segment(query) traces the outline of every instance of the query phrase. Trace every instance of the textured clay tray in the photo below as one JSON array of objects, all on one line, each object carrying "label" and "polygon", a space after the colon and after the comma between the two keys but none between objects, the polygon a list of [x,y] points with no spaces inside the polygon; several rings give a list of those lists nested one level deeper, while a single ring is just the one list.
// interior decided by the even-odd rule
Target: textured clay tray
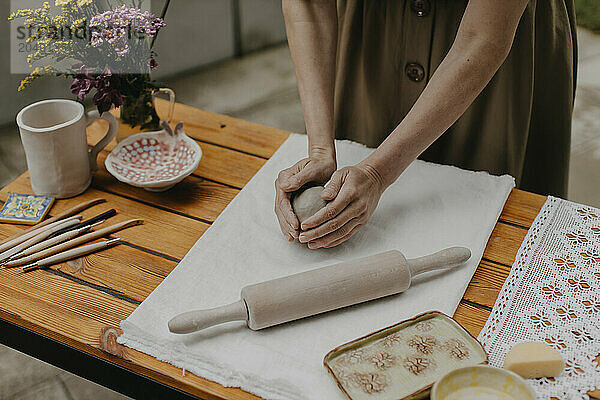
[{"label": "textured clay tray", "polygon": [[342,345],[328,353],[324,359],[324,365],[333,376],[341,390],[352,400],[380,400],[419,399],[426,398],[434,382],[450,371],[462,367],[487,363],[487,355],[480,343],[453,319],[440,312],[428,312]]}]

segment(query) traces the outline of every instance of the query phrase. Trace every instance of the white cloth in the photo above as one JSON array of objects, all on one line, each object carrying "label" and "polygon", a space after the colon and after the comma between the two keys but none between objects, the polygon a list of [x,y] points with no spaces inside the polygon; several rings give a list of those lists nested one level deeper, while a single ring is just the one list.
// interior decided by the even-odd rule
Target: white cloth
[{"label": "white cloth", "polygon": [[547,342],[561,354],[566,364],[565,369],[561,375],[552,379],[543,378],[529,381],[540,399],[588,399],[586,392],[600,387],[600,373],[598,357],[600,353],[600,244],[600,209],[590,207],[549,196],[523,241],[509,275],[497,299],[489,319],[478,337],[488,352],[490,365],[501,367],[508,351],[517,343],[525,341]]},{"label": "white cloth", "polygon": [[[172,272],[121,325],[124,332],[119,342],[226,386],[236,386],[268,399],[345,399],[322,364],[325,354],[340,344],[428,310],[439,310],[449,315],[453,314],[482,256],[486,244],[514,182],[511,176],[499,177],[416,160],[385,193],[368,224],[349,241],[333,249],[310,250],[298,242],[287,242],[282,236],[274,211],[274,182],[279,171],[293,164],[306,154],[307,140],[305,135],[292,134],[274,155],[236,197]],[[422,277],[407,291],[402,294],[259,331],[251,331],[241,322],[233,322],[188,335],[169,334],[166,322],[178,313],[223,305],[239,300],[242,286],[396,248],[411,259],[455,245],[470,247],[473,256],[467,264],[439,277]],[[358,144],[345,141],[337,143],[339,167],[354,164],[365,158],[372,150]]]}]

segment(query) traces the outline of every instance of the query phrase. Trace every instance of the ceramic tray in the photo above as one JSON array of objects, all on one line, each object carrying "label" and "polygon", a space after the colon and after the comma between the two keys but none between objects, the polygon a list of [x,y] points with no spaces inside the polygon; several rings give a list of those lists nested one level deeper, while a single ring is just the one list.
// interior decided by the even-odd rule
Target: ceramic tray
[{"label": "ceramic tray", "polygon": [[428,312],[337,347],[325,356],[324,364],[336,381],[341,390],[352,400],[389,400],[426,398],[434,382],[450,371],[462,367],[487,363],[487,355],[479,342],[454,320],[440,312]]}]

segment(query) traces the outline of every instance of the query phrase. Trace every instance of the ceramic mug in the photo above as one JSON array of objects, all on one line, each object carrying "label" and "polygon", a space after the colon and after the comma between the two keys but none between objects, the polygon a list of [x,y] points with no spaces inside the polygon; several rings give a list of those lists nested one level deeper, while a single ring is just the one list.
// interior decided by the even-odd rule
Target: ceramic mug
[{"label": "ceramic mug", "polygon": [[[105,113],[100,116],[97,110],[85,113],[83,105],[75,101],[63,99],[51,99],[31,104],[20,111],[17,116],[17,120],[30,174],[32,189],[37,195],[46,195],[58,198],[65,198],[77,195],[86,190],[91,182],[91,172],[97,169],[97,158],[100,151],[111,141],[116,137],[118,126],[116,119],[109,113]],[[100,118],[109,122],[108,132],[102,140],[94,146],[88,146],[87,141],[86,128]]]}]

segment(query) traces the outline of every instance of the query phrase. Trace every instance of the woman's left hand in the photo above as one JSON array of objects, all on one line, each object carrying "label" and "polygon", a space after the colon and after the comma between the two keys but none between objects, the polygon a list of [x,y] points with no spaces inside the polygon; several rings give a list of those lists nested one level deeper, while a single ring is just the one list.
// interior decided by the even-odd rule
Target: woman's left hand
[{"label": "woman's left hand", "polygon": [[379,173],[371,166],[360,163],[356,165],[343,168],[335,172],[332,176],[330,182],[325,188],[321,196],[325,200],[330,201],[324,208],[302,223],[299,241],[303,243],[308,243],[308,247],[312,249],[334,247],[351,238],[360,228],[366,224],[374,211],[382,194],[386,187]]}]

